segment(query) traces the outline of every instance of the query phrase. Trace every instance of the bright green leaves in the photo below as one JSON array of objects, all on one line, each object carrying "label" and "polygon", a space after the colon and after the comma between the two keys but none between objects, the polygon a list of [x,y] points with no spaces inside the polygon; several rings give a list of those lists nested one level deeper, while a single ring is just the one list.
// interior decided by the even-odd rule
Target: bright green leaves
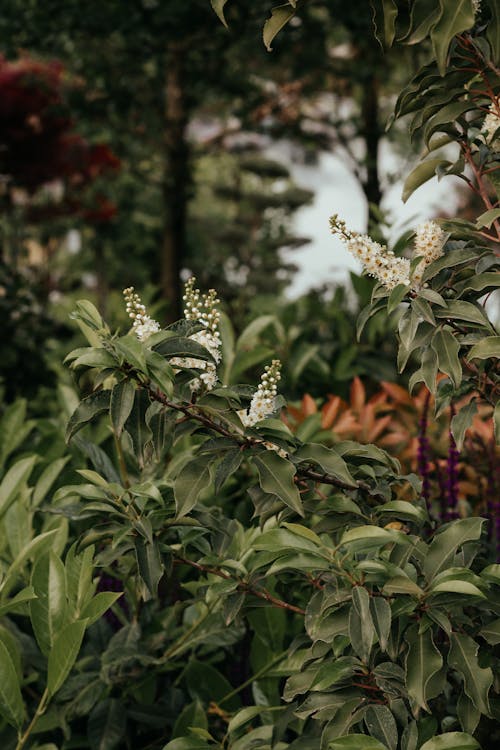
[{"label": "bright green leaves", "polygon": [[376,526],[359,526],[346,531],[341,538],[340,544],[347,547],[353,552],[365,552],[377,549],[391,543],[400,544],[409,544],[408,538],[403,534],[390,529],[386,529]]},{"label": "bright green leaves", "polygon": [[5,514],[10,506],[16,499],[21,489],[28,479],[37,460],[37,456],[31,456],[19,460],[7,471],[0,484],[0,518]]},{"label": "bright green leaves", "polygon": [[419,750],[481,750],[479,743],[474,738],[468,734],[459,732],[449,732],[433,738],[424,743]]},{"label": "bright green leaves", "polygon": [[121,435],[123,428],[132,410],[135,396],[135,388],[134,384],[127,380],[123,380],[114,387],[111,393],[110,404],[110,412],[111,422],[118,439]]},{"label": "bright green leaves", "polygon": [[328,750],[386,750],[387,746],[384,745],[379,741],[369,736],[358,734],[350,734],[338,738],[328,743]]},{"label": "bright green leaves", "polygon": [[188,514],[196,504],[200,495],[210,485],[210,467],[205,456],[200,456],[187,463],[182,469],[174,481],[174,494],[176,505],[176,512],[178,519]]},{"label": "bright green leaves", "polygon": [[462,379],[462,367],[458,356],[460,347],[454,335],[448,329],[438,329],[435,333],[431,345],[437,356],[438,367],[440,371],[449,376],[456,388],[458,388]]},{"label": "bright green leaves", "polygon": [[370,608],[370,598],[366,589],[357,585],[352,592],[352,607],[349,614],[349,636],[355,653],[359,656],[363,663],[368,663],[371,650],[375,635],[375,627],[372,618]]},{"label": "bright green leaves", "polygon": [[49,655],[48,664],[48,678],[47,687],[50,695],[54,695],[60,688],[66,680],[75,662],[79,652],[87,624],[87,620],[81,620],[69,624],[58,632]]},{"label": "bright green leaves", "polygon": [[418,164],[406,178],[403,188],[402,199],[405,203],[416,190],[430,179],[435,176],[437,167],[443,164],[450,164],[440,157],[426,160]]},{"label": "bright green leaves", "polygon": [[358,485],[350,472],[345,461],[335,450],[319,444],[311,443],[306,443],[295,452],[294,457],[301,461],[308,461],[316,464],[320,466],[322,470],[349,486],[354,488]]},{"label": "bright green leaves", "polygon": [[431,38],[435,55],[440,73],[444,75],[446,68],[446,60],[450,44],[454,36],[472,27],[474,23],[474,13],[472,0],[454,0],[453,4],[445,0],[440,0],[441,16],[431,32]]},{"label": "bright green leaves", "polygon": [[25,714],[25,710],[20,688],[20,680],[10,653],[2,641],[0,633],[0,714],[7,722],[18,729],[22,726]]},{"label": "bright green leaves", "polygon": [[63,562],[52,552],[38,560],[33,570],[31,582],[37,598],[30,602],[30,616],[34,632],[41,650],[46,656],[50,651],[56,635],[60,630],[66,618],[67,601],[66,592],[66,576]]},{"label": "bright green leaves", "polygon": [[436,534],[430,546],[424,562],[423,570],[428,579],[431,580],[444,569],[452,564],[457,549],[466,543],[476,541],[480,538],[482,527],[484,520],[480,518],[469,518],[467,519],[461,519]]},{"label": "bright green leaves", "polygon": [[107,390],[100,390],[91,394],[82,400],[70,418],[67,426],[66,435],[66,441],[69,442],[74,435],[87,424],[96,418],[95,417],[107,411],[110,405],[111,391]]},{"label": "bright green leaves", "polygon": [[481,713],[489,715],[490,711],[488,694],[493,682],[493,674],[490,667],[480,667],[478,659],[478,644],[469,636],[459,633],[452,633],[450,640],[450,650],[448,656],[448,665],[457,670],[463,679],[464,691]]},{"label": "bright green leaves", "polygon": [[[418,626],[413,626],[407,630],[405,637],[408,647],[406,659],[406,685],[409,695],[413,701],[416,709],[421,708],[429,712],[428,700],[438,695],[442,690],[443,681],[438,678],[443,665],[443,659],[433,640],[431,628],[422,632],[418,632]],[[415,714],[419,713],[415,710]]]},{"label": "bright green leaves", "polygon": [[260,487],[266,492],[276,496],[289,507],[297,513],[302,516],[304,515],[302,504],[298,490],[294,480],[296,470],[292,463],[286,459],[280,457],[275,451],[270,450],[255,455],[254,460],[255,465],[259,474]]}]

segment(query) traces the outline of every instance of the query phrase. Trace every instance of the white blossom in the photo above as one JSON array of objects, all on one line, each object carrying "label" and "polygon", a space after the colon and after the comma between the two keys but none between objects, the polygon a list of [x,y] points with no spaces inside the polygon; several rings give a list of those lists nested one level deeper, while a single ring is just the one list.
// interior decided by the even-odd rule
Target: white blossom
[{"label": "white blossom", "polygon": [[132,286],[123,290],[126,306],[126,310],[129,316],[133,321],[132,329],[138,338],[143,341],[153,334],[160,330],[160,324],[147,314],[146,309],[139,296],[134,290]]},{"label": "white blossom", "polygon": [[432,262],[442,256],[443,252],[443,248],[446,237],[445,233],[437,223],[433,221],[425,221],[417,227],[414,245],[414,257],[422,257],[421,261],[414,270],[412,276],[412,286],[415,287],[420,285],[425,268]]},{"label": "white blossom", "polygon": [[491,146],[495,150],[500,148],[500,135],[495,135],[500,127],[500,118],[498,114],[500,110],[500,99],[495,102],[490,104],[489,110],[485,117],[481,130],[484,136],[486,144]]},{"label": "white blossom", "polygon": [[211,289],[207,294],[202,295],[199,289],[195,288],[195,278],[191,277],[186,284],[183,298],[185,319],[201,324],[205,329],[192,334],[189,338],[203,346],[212,356],[215,362],[208,361],[190,357],[178,357],[172,358],[171,363],[174,367],[191,368],[203,370],[199,377],[192,380],[190,384],[192,391],[211,390],[215,387],[217,380],[216,364],[221,361],[221,341],[218,329],[220,314],[216,306],[219,302],[215,290]]},{"label": "white blossom", "polygon": [[382,245],[366,235],[348,231],[343,221],[334,216],[331,220],[332,233],[340,235],[347,249],[352,255],[360,260],[368,274],[378,279],[389,291],[399,284],[410,285],[410,263],[408,259],[399,257]]},{"label": "white blossom", "polygon": [[277,395],[277,385],[281,377],[281,364],[279,360],[273,360],[270,365],[266,366],[259,385],[251,401],[249,409],[239,411],[238,414],[244,426],[250,427],[269,416],[274,410],[275,399]]},{"label": "white blossom", "polygon": [[478,15],[480,13],[481,9],[481,0],[472,0],[472,6],[474,14],[474,15]]}]

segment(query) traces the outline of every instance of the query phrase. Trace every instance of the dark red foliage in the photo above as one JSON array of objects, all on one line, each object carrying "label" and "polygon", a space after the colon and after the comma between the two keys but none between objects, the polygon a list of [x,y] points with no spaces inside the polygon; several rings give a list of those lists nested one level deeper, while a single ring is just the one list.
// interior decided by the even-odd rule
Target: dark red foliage
[{"label": "dark red foliage", "polygon": [[58,61],[40,62],[25,56],[12,63],[0,55],[0,172],[9,187],[22,188],[32,195],[43,185],[56,181],[62,181],[65,186],[65,198],[59,208],[72,213],[76,211],[91,220],[104,221],[115,215],[116,207],[100,195],[96,207],[82,209],[82,202],[72,194],[79,193],[101,175],[120,169],[120,161],[106,144],[90,144],[81,136],[73,131],[74,124],[65,98],[67,83],[63,66]]}]

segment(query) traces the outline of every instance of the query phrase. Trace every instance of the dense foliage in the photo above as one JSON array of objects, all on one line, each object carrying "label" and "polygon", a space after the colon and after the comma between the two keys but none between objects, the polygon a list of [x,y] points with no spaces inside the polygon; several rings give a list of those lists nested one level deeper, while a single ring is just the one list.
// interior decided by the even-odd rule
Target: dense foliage
[{"label": "dense foliage", "polygon": [[[449,0],[412,2],[410,18],[395,0],[373,3],[378,36],[390,46],[401,23],[411,43],[431,38],[432,60],[416,74],[396,103],[396,117],[412,113],[411,132],[421,134],[430,152],[442,147],[442,134],[457,154],[425,158],[405,183],[406,196],[434,173],[460,175],[483,200],[484,210],[475,223],[454,219],[423,223],[391,250],[369,236],[350,231],[341,218],[332,216],[331,226],[376,282],[358,321],[358,335],[388,333],[397,321],[397,370],[408,370],[410,393],[385,383],[385,394],[412,409],[412,393],[418,385],[417,436],[399,414],[399,419],[418,443],[416,453],[390,439],[404,430],[394,414],[376,415],[376,400],[367,401],[359,380],[353,383],[350,407],[333,394],[319,414],[310,396],[300,408],[287,407],[279,385],[296,394],[316,366],[333,373],[332,351],[322,352],[320,334],[291,334],[278,315],[261,315],[237,337],[213,290],[202,294],[191,277],[184,289],[184,318],[162,329],[131,286],[124,291],[130,330],[112,330],[92,303],[79,300],[72,316],[88,343],[70,352],[66,361],[81,397],[67,383],[58,385],[58,410],[38,421],[27,418],[27,403],[19,399],[3,411],[0,427],[0,739],[5,750],[136,749],[166,750],[269,749],[284,750],[494,750],[499,740],[500,565],[479,503],[457,505],[458,463],[473,464],[478,485],[485,479],[473,447],[476,432],[487,442],[492,466],[499,436],[500,338],[487,298],[498,290],[500,81],[498,76],[499,24],[497,4]],[[291,0],[273,11],[263,31],[267,46],[302,4]],[[431,451],[429,426],[446,434],[446,467]],[[282,376],[276,348],[292,354],[290,372]],[[262,373],[258,387],[240,383],[242,375],[257,369]],[[354,347],[345,364],[363,360],[363,351]],[[222,20],[225,1],[211,0]],[[342,367],[334,378],[345,387]]]}]

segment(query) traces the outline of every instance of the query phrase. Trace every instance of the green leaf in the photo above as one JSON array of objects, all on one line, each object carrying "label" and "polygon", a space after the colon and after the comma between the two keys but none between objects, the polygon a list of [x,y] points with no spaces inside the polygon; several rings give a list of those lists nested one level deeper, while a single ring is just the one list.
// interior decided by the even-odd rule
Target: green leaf
[{"label": "green leaf", "polygon": [[259,473],[260,485],[264,491],[277,496],[289,507],[302,516],[304,515],[302,504],[298,490],[294,482],[295,472],[295,468],[291,462],[286,459],[280,457],[275,451],[269,450],[255,455],[254,462]]},{"label": "green leaf", "polygon": [[154,351],[167,358],[176,357],[185,357],[214,362],[213,357],[207,349],[195,340],[190,338],[179,336],[172,336],[162,341],[158,344],[154,346]]},{"label": "green leaf", "polygon": [[163,393],[170,397],[173,393],[173,384],[175,377],[175,371],[167,361],[161,355],[153,351],[149,351],[146,358],[148,372],[152,381]]},{"label": "green leaf", "polygon": [[479,216],[476,222],[476,227],[479,228],[485,227],[490,228],[492,224],[496,219],[500,218],[500,207],[495,209],[491,209],[485,212]]},{"label": "green leaf", "polygon": [[115,348],[123,358],[125,362],[141,372],[146,372],[146,363],[144,346],[134,333],[130,332],[130,333],[114,341]]},{"label": "green leaf", "polygon": [[108,411],[110,404],[111,391],[107,390],[100,390],[83,399],[70,417],[66,430],[66,442],[69,442],[73,436],[75,434],[88,423],[101,413]]},{"label": "green leaf", "polygon": [[30,618],[36,638],[42,652],[47,656],[57,635],[64,623],[67,609],[66,592],[66,578],[64,566],[61,560],[52,552],[38,559],[33,569],[31,583],[37,598],[30,602]]},{"label": "green leaf", "polygon": [[206,714],[202,704],[199,700],[196,700],[184,707],[176,721],[172,733],[172,738],[182,737],[183,735],[187,734],[189,727],[200,727],[206,729],[208,728],[208,724]]},{"label": "green leaf", "polygon": [[478,724],[482,713],[477,709],[466,693],[462,691],[457,702],[457,715],[460,721],[462,728],[465,732],[472,733],[476,730]]},{"label": "green leaf", "polygon": [[459,34],[464,31],[470,29],[474,24],[474,11],[472,5],[472,0],[454,0],[452,3],[445,0],[440,0],[440,5],[442,13],[440,18],[432,30],[430,35],[439,71],[443,76],[446,71],[446,63],[449,46],[454,36]]},{"label": "green leaf", "polygon": [[409,578],[401,575],[399,576],[394,576],[387,581],[383,588],[383,593],[387,595],[398,594],[406,594],[420,598],[424,595],[424,591],[415,583]]},{"label": "green leaf", "polygon": [[490,667],[480,667],[477,657],[479,646],[470,636],[452,631],[450,638],[450,650],[448,656],[448,664],[460,673],[464,681],[464,691],[481,713],[489,715],[490,711],[488,694],[493,682],[493,674]]},{"label": "green leaf", "polygon": [[437,356],[439,370],[449,376],[456,388],[458,388],[462,380],[462,369],[459,357],[460,346],[451,332],[444,329],[438,329],[435,333],[431,345]]},{"label": "green leaf", "polygon": [[353,488],[357,487],[356,481],[352,476],[345,461],[338,454],[335,450],[320,444],[310,443],[306,443],[295,452],[294,457],[303,461],[309,461],[318,464],[322,470],[339,480],[349,485]]},{"label": "green leaf", "polygon": [[[322,546],[320,540],[309,539],[302,535],[295,534],[292,530],[280,528],[281,529],[272,529],[263,533],[261,536],[257,537],[252,547],[257,550],[279,551],[279,552],[287,550],[296,551],[301,550],[311,552],[318,552],[318,546]],[[295,524],[289,524],[289,526],[295,526]]]},{"label": "green leaf", "polygon": [[150,542],[143,537],[138,535],[134,541],[138,567],[140,575],[147,587],[151,597],[157,596],[158,584],[164,572],[161,556],[158,549],[158,545],[154,540]]},{"label": "green leaf", "polygon": [[18,729],[20,729],[23,723],[25,714],[25,709],[21,692],[19,680],[14,663],[8,650],[0,639],[0,713],[7,722]]},{"label": "green leaf", "polygon": [[414,504],[407,501],[397,500],[395,501],[390,501],[382,505],[377,506],[374,510],[378,513],[386,513],[399,518],[416,522],[425,522],[427,519],[427,513],[423,507]]},{"label": "green leaf", "polygon": [[425,384],[431,393],[435,396],[437,385],[437,381],[438,363],[437,354],[431,346],[426,346],[422,351],[421,363],[422,361],[421,369],[422,377]]},{"label": "green leaf", "polygon": [[80,620],[69,624],[57,634],[49,654],[48,663],[48,673],[47,688],[51,697],[55,694],[65,682],[77,658],[81,645],[87,624],[87,620]]},{"label": "green leaf", "polygon": [[176,478],[174,482],[174,494],[176,506],[176,517],[180,518],[188,514],[196,504],[199,496],[210,484],[210,472],[206,457],[198,457],[185,465]]},{"label": "green leaf", "polygon": [[406,202],[413,193],[418,188],[430,179],[435,176],[436,170],[438,166],[444,163],[449,164],[440,157],[426,160],[417,165],[408,176],[405,181],[403,188],[402,200],[406,203]]},{"label": "green leaf", "polygon": [[434,645],[431,628],[419,633],[418,626],[414,625],[407,630],[405,637],[408,647],[405,666],[406,672],[406,687],[411,698],[417,706],[429,712],[428,700],[436,696],[441,691],[441,685],[436,689],[432,679],[441,669],[443,665],[443,660],[438,648]]},{"label": "green leaf", "polygon": [[8,471],[0,484],[0,518],[4,515],[17,496],[22,487],[28,479],[34,466],[38,459],[38,456],[29,456],[29,457],[18,460]]},{"label": "green leaf", "polygon": [[359,586],[355,586],[352,591],[352,599],[353,605],[349,613],[349,637],[353,648],[355,652],[366,665],[368,663],[375,634],[375,629],[370,610],[370,598],[366,588]]},{"label": "green leaf", "polygon": [[227,733],[232,734],[254,718],[263,714],[263,712],[271,710],[276,711],[280,711],[284,710],[284,707],[274,707],[271,709],[267,706],[249,706],[237,712],[231,719],[227,727]]},{"label": "green leaf", "polygon": [[38,507],[44,499],[62,470],[70,459],[70,456],[66,456],[55,460],[46,467],[38,479],[34,488],[32,499],[32,506]]},{"label": "green leaf", "polygon": [[446,308],[440,309],[436,311],[436,318],[455,319],[460,321],[471,322],[483,327],[493,330],[490,322],[482,308],[472,303],[459,300],[453,300],[448,302]]},{"label": "green leaf", "polygon": [[477,404],[475,399],[472,399],[468,404],[460,409],[453,417],[451,421],[451,431],[459,451],[461,451],[466,431],[471,425],[474,417],[477,413]]},{"label": "green leaf", "polygon": [[106,611],[122,596],[122,592],[99,592],[84,606],[81,615],[81,619],[87,620],[87,627],[97,622]]},{"label": "green leaf", "polygon": [[228,28],[226,20],[224,14],[224,7],[227,1],[228,0],[211,0],[211,5],[216,14],[225,27]]},{"label": "green leaf", "polygon": [[370,735],[381,741],[389,750],[396,750],[398,743],[398,732],[394,716],[388,707],[383,705],[369,705],[365,714],[364,719],[365,723]]},{"label": "green leaf", "polygon": [[382,47],[391,48],[395,35],[395,27],[398,11],[395,0],[372,0],[373,19],[375,28],[375,35]]},{"label": "green leaf", "polygon": [[491,336],[484,339],[473,346],[468,353],[467,358],[470,360],[475,358],[479,359],[496,358],[500,358],[500,336]]},{"label": "green leaf", "polygon": [[0,617],[9,612],[16,612],[17,606],[32,600],[37,597],[32,586],[29,586],[24,589],[11,598],[4,604],[0,606]]},{"label": "green leaf", "polygon": [[295,14],[295,10],[290,3],[284,3],[286,4],[274,7],[271,11],[271,17],[265,21],[263,29],[263,41],[268,51],[272,51],[271,43],[276,36]]},{"label": "green leaf", "polygon": [[480,634],[490,645],[496,645],[500,643],[500,618],[486,625],[481,629]]},{"label": "green leaf", "polygon": [[25,399],[18,399],[4,410],[0,423],[0,469],[3,467],[7,459],[22,442],[33,427],[34,422],[26,420],[26,409],[27,403]]},{"label": "green leaf", "polygon": [[455,579],[450,579],[438,583],[430,588],[429,594],[450,593],[456,593],[469,596],[475,596],[485,598],[485,596],[479,588],[473,584],[467,581]]},{"label": "green leaf", "polygon": [[353,552],[364,551],[370,551],[382,547],[389,543],[402,544],[408,544],[409,540],[405,535],[399,532],[370,525],[354,527],[344,533],[340,541],[340,545],[349,546]]},{"label": "green leaf", "polygon": [[360,664],[359,660],[350,656],[345,656],[331,661],[327,661],[322,664],[311,684],[309,689],[313,691],[324,691],[329,689],[340,682],[350,678],[355,674],[356,667],[359,668]]},{"label": "green leaf", "polygon": [[5,579],[0,585],[0,589],[3,599],[7,596],[10,590],[17,581],[20,573],[26,561],[30,559],[36,560],[46,552],[55,541],[60,529],[55,529],[40,534],[33,539],[18,555],[10,566]]},{"label": "green leaf", "polygon": [[379,741],[367,735],[355,734],[350,734],[338,738],[329,742],[327,746],[328,750],[387,750],[387,748]]},{"label": "green leaf", "polygon": [[468,518],[455,521],[442,531],[438,532],[431,543],[425,559],[423,569],[426,576],[429,581],[431,580],[440,572],[451,565],[457,549],[467,542],[479,540],[484,519],[478,518]]},{"label": "green leaf", "polygon": [[500,59],[500,7],[497,0],[487,0],[488,5],[491,13],[491,18],[486,31],[486,35],[492,49],[493,59],[497,60]]},{"label": "green leaf", "polygon": [[118,439],[121,435],[123,428],[132,410],[135,396],[135,387],[133,383],[127,380],[123,380],[112,389],[110,400],[110,414],[112,426]]},{"label": "green leaf", "polygon": [[481,750],[480,746],[474,738],[468,734],[459,732],[450,732],[432,738],[426,742],[421,746],[420,750]]},{"label": "green leaf", "polygon": [[391,608],[387,600],[380,596],[375,596],[371,598],[370,605],[370,609],[372,618],[379,641],[380,649],[385,652],[390,634],[391,620]]},{"label": "green leaf", "polygon": [[124,737],[126,728],[126,711],[124,705],[117,699],[106,698],[97,702],[90,714],[88,720],[87,729],[90,746],[95,750],[114,750]]}]

